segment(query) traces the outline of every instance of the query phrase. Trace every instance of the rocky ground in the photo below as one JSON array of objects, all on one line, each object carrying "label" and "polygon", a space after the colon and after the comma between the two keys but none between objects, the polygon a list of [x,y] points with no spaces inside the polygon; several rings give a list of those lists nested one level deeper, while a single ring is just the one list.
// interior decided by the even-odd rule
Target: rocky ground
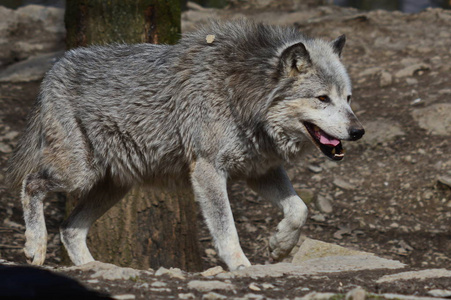
[{"label": "rocky ground", "polygon": [[[451,11],[433,9],[414,15],[381,11],[366,12],[330,6],[316,7],[295,7],[288,1],[281,1],[284,5],[274,8],[257,7],[214,10],[191,7],[183,16],[183,30],[188,31],[211,18],[231,19],[243,16],[268,23],[295,26],[309,35],[332,39],[344,33],[349,37],[342,57],[354,83],[353,100],[354,109],[368,131],[362,141],[346,144],[347,152],[345,161],[337,163],[326,160],[319,154],[313,153],[301,164],[290,167],[289,173],[298,192],[309,205],[310,216],[304,230],[305,237],[326,242],[321,251],[305,242],[293,254],[300,253],[297,262],[252,268],[246,273],[229,273],[213,268],[207,276],[175,270],[140,271],[101,265],[56,270],[79,280],[91,288],[113,295],[122,295],[118,299],[172,298],[190,299],[197,298],[213,299],[240,298],[248,299],[312,297],[329,298],[333,295],[312,293],[339,293],[333,297],[346,297],[361,300],[365,289],[367,298],[389,293],[430,297],[450,297],[451,279],[451,239],[451,137]],[[0,53],[3,68],[0,72],[0,254],[3,263],[25,263],[21,249],[24,242],[21,208],[16,195],[9,193],[3,183],[5,164],[24,125],[26,113],[34,100],[44,70],[63,47],[61,31],[62,10],[55,9],[37,14],[30,13],[32,9],[14,13],[0,9],[0,33],[25,49],[13,57]],[[233,209],[244,251],[254,264],[269,264],[267,248],[268,238],[281,217],[279,212],[238,182],[230,187]],[[55,201],[47,203],[46,210],[49,233],[48,265],[53,268],[59,265],[60,245],[57,228],[62,218],[62,204]],[[220,265],[207,230],[201,232],[205,270]],[[368,256],[334,249],[334,245],[365,251],[387,260],[376,260],[378,268],[369,270]],[[52,16],[54,23],[45,27],[35,16],[36,26],[27,25],[27,31],[20,28],[27,15]],[[27,34],[47,36],[41,48],[22,43],[14,32],[23,34],[23,41],[31,41]],[[381,276],[416,270],[395,281],[383,280]],[[20,66],[11,62],[26,59]],[[323,253],[312,257],[305,253]],[[38,34],[33,30],[41,30],[46,34]]]}]

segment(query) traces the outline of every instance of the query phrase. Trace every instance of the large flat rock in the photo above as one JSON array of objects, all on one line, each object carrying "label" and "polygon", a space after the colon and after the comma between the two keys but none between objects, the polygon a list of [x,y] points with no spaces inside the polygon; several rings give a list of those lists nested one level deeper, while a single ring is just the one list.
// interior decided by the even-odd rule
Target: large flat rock
[{"label": "large flat rock", "polygon": [[368,256],[372,256],[372,253],[365,252],[344,247],[337,245],[308,238],[305,238],[297,251],[294,255],[292,261],[293,264],[300,264],[305,261],[318,258],[332,256],[359,256],[363,255]]},{"label": "large flat rock", "polygon": [[437,103],[423,108],[414,110],[412,113],[413,118],[417,121],[419,126],[424,129],[431,133],[429,134],[442,136],[451,135],[451,103]]},{"label": "large flat rock", "polygon": [[37,80],[41,80],[45,74],[51,67],[64,53],[64,51],[58,51],[50,53],[39,55],[29,58],[28,59],[9,66],[3,70],[0,71],[0,82],[13,82],[13,83],[34,81]]},{"label": "large flat rock", "polygon": [[401,136],[406,135],[400,124],[394,121],[386,119],[380,118],[379,119],[367,122],[364,125],[366,133],[364,137],[360,142],[373,146],[387,142]]},{"label": "large flat rock", "polygon": [[40,6],[41,5],[29,5],[13,10],[0,6],[0,67],[41,54],[63,50],[65,47],[64,9],[60,8]]},{"label": "large flat rock", "polygon": [[381,258],[373,255],[352,255],[348,256],[331,256],[312,259],[304,261],[298,264],[282,263],[267,265],[254,265],[245,269],[233,272],[234,276],[243,277],[249,276],[252,277],[263,277],[300,276],[312,275],[324,273],[333,273],[353,271],[371,270],[380,269],[397,269],[404,268],[405,265],[399,261]]},{"label": "large flat rock", "polygon": [[382,277],[376,281],[377,283],[392,282],[402,280],[413,280],[411,279],[420,280],[424,280],[432,278],[438,278],[445,277],[450,278],[450,285],[451,283],[451,271],[444,269],[426,269],[428,270],[413,271],[403,272],[395,274],[387,275]]},{"label": "large flat rock", "polygon": [[378,257],[371,253],[356,250],[343,247],[337,245],[308,238],[305,238],[293,257],[292,263],[280,263],[268,265],[255,265],[242,270],[233,272],[234,275],[241,277],[249,276],[258,277],[263,277],[267,276],[271,277],[290,276],[303,276],[324,273],[330,273],[382,269],[398,269],[406,267],[399,261]]}]

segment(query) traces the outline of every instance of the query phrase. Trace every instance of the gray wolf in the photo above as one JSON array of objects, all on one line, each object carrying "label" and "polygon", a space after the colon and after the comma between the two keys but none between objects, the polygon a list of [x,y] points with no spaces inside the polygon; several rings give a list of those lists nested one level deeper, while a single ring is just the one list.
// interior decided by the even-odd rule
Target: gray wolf
[{"label": "gray wolf", "polygon": [[297,242],[307,215],[307,207],[295,192],[284,169],[284,164],[295,162],[312,144],[332,160],[340,160],[345,156],[341,140],[358,140],[365,132],[350,107],[351,83],[340,57],[346,39],[343,35],[332,41],[308,38],[293,28],[270,26],[243,20],[237,22],[213,23],[183,38],[174,46],[149,44],[96,46],[68,51],[45,76],[38,99],[31,113],[28,125],[10,162],[8,177],[12,186],[22,187],[22,200],[26,230],[25,254],[31,263],[41,265],[45,259],[47,236],[43,211],[43,201],[50,193],[66,193],[78,198],[80,202],[60,228],[61,239],[73,263],[80,265],[94,260],[85,243],[90,226],[129,191],[132,186],[142,184],[158,185],[163,182],[186,181],[191,185],[221,258],[231,270],[251,265],[240,246],[226,189],[227,182],[234,178],[245,178],[250,188],[279,207],[284,215],[269,243],[271,258],[278,260],[286,256]]}]

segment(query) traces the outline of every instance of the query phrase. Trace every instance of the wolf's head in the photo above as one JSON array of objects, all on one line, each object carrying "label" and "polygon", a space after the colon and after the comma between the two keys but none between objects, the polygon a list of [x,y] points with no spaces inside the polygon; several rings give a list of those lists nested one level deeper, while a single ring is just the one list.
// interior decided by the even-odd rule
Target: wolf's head
[{"label": "wolf's head", "polygon": [[283,154],[288,158],[300,151],[306,139],[310,140],[328,157],[334,160],[341,160],[344,156],[344,151],[341,140],[359,140],[363,135],[365,131],[350,107],[352,93],[350,80],[344,67],[340,61],[340,56],[345,43],[345,36],[342,36],[331,42],[313,39],[295,43],[283,47],[278,58],[278,65],[277,76],[279,81],[277,87],[272,93],[267,114],[267,128]]}]

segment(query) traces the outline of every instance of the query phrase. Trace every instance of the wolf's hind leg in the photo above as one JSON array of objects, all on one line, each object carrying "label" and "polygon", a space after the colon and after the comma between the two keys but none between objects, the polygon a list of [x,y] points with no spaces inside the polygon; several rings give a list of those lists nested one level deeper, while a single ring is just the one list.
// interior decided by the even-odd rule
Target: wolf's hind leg
[{"label": "wolf's hind leg", "polygon": [[106,180],[97,184],[89,191],[78,199],[77,205],[71,213],[67,220],[61,225],[60,231],[61,239],[65,247],[72,262],[76,265],[84,264],[94,260],[86,244],[86,240],[89,230],[93,223],[120,200],[121,200],[130,188],[127,188],[114,186],[110,181]]},{"label": "wolf's hind leg", "polygon": [[45,260],[47,244],[47,233],[44,215],[43,201],[44,201],[49,192],[53,192],[62,188],[57,180],[51,178],[40,173],[34,173],[26,176],[23,182],[22,189],[21,198],[23,209],[26,229],[25,233],[26,241],[24,251],[29,263],[36,265],[42,265]]},{"label": "wolf's hind leg", "polygon": [[248,180],[248,185],[262,197],[271,201],[283,211],[284,217],[277,227],[276,233],[270,238],[269,245],[271,257],[277,261],[281,260],[286,257],[297,243],[300,237],[301,229],[307,218],[308,211],[307,207],[300,197],[296,193],[285,171],[282,167],[278,168],[269,172],[261,177]]}]

